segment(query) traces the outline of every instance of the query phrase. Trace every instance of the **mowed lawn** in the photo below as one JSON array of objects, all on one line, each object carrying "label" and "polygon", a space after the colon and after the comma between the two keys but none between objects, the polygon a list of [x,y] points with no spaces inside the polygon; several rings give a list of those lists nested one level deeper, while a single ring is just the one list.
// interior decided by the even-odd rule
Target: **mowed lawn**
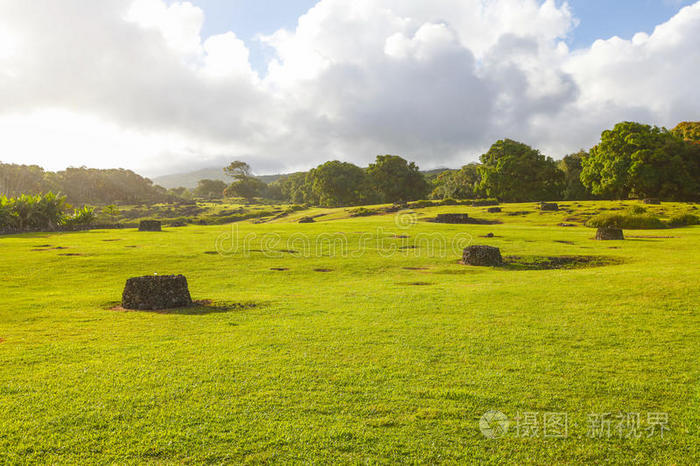
[{"label": "mowed lawn", "polygon": [[[599,243],[590,228],[557,226],[560,222],[621,203],[566,203],[571,212],[539,213],[534,204],[504,205],[504,214],[487,214],[485,208],[441,207],[394,215],[348,218],[344,209],[306,212],[270,223],[170,228],[160,233],[140,233],[134,230],[0,236],[0,463],[235,463],[302,462],[325,463],[633,463],[696,464],[700,459],[700,227],[625,232],[637,238]],[[212,300],[212,306],[166,313],[117,310],[126,278],[155,273],[185,273],[194,300]],[[479,268],[460,265],[461,248],[469,243],[498,246],[505,256],[603,256],[610,265],[567,270],[519,270],[515,267]],[[613,421],[610,435],[592,435],[592,419],[603,414],[640,414],[639,435],[618,435]],[[443,225],[424,221],[437,213],[467,212],[476,217],[503,221],[497,225]],[[480,431],[479,420],[487,411],[501,411],[511,420],[507,434],[495,440]],[[563,438],[545,437],[543,422],[547,413],[566,414],[567,432]],[[664,435],[646,430],[649,413],[669,416]],[[295,217],[326,212],[313,224],[295,224]],[[686,211],[689,205],[665,204],[655,209]],[[524,429],[534,413],[539,431]]]}]

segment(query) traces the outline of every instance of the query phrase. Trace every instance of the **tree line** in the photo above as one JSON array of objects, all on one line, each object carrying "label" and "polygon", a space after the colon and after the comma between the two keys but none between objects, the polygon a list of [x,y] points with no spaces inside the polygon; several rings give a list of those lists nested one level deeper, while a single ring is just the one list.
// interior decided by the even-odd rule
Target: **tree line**
[{"label": "tree line", "polygon": [[494,198],[504,202],[642,198],[655,197],[670,201],[687,201],[700,199],[700,122],[683,122],[672,130],[633,122],[622,122],[602,133],[599,143],[588,151],[582,150],[556,161],[524,143],[508,139],[497,141],[475,162],[458,169],[424,175],[416,164],[396,155],[381,155],[366,168],[336,160],[324,163],[308,171],[283,176],[268,185],[254,176],[248,163],[235,161],[223,170],[233,181],[229,183],[218,180],[201,180],[193,191],[182,187],[168,190],[129,170],[119,169],[101,170],[82,167],[56,172],[44,171],[41,167],[0,163],[0,195],[16,197],[22,194],[34,195],[58,191],[72,204],[148,204],[185,201],[194,197],[208,199],[227,197],[243,198],[249,201],[260,198],[289,203],[334,207],[433,199],[473,199]]},{"label": "tree line", "polygon": [[234,162],[224,170],[235,179],[228,187],[223,181],[202,180],[193,194],[198,195],[252,198],[260,197],[293,203],[333,207],[432,199],[471,199],[494,198],[504,202],[605,199],[660,198],[671,201],[687,201],[700,199],[700,122],[685,122],[670,130],[634,122],[623,122],[602,133],[600,142],[589,151],[582,150],[557,161],[526,144],[509,139],[497,141],[480,159],[457,170],[446,170],[432,177],[425,176],[414,163],[394,155],[381,155],[365,169],[348,162],[329,161],[309,171],[290,174],[268,185],[251,176],[249,166],[243,162]]},{"label": "tree line", "polygon": [[62,171],[54,172],[46,171],[37,165],[24,165],[0,163],[0,194],[10,198],[19,196],[23,194],[36,195],[51,192],[60,193],[66,197],[66,201],[76,205],[89,204],[149,204],[172,201],[179,199],[178,195],[154,184],[150,179],[141,176],[130,170],[120,169],[110,169],[68,168]]}]

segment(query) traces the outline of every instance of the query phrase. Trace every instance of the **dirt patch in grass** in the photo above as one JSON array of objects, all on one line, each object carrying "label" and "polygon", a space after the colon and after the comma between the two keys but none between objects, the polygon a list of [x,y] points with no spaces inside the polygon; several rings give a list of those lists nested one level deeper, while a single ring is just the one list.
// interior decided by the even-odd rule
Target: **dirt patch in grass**
[{"label": "dirt patch in grass", "polygon": [[394,235],[393,238],[398,239],[407,239],[410,237],[406,235]]},{"label": "dirt patch in grass", "polygon": [[510,270],[545,270],[568,269],[577,269],[608,266],[620,264],[624,262],[618,258],[603,256],[505,256],[502,268]]},{"label": "dirt patch in grass", "polygon": [[216,251],[205,251],[204,254],[209,255],[215,255],[220,254]]},{"label": "dirt patch in grass", "polygon": [[278,267],[274,267],[269,269],[272,271],[288,271],[289,269],[290,268]]},{"label": "dirt patch in grass", "polygon": [[425,270],[429,270],[429,268],[427,267],[403,267],[404,270],[418,271]]},{"label": "dirt patch in grass", "polygon": [[323,273],[333,272],[333,269],[320,268],[316,268],[312,271]]},{"label": "dirt patch in grass", "polygon": [[677,236],[663,236],[643,235],[626,235],[627,238],[635,238],[640,239],[638,238],[655,239],[667,239],[680,238]]},{"label": "dirt patch in grass", "polygon": [[0,338],[0,344],[4,343],[6,341],[2,338]]},{"label": "dirt patch in grass", "polygon": [[162,310],[134,310],[122,308],[120,303],[116,305],[113,303],[106,309],[120,312],[140,312],[158,314],[202,315],[230,312],[252,309],[259,307],[262,304],[253,302],[234,302],[216,301],[206,299],[193,301],[192,305],[187,307]]},{"label": "dirt patch in grass", "polygon": [[46,245],[37,245],[33,247],[35,248],[50,248],[53,246],[49,244],[44,244]]},{"label": "dirt patch in grass", "polygon": [[139,248],[142,246],[130,245],[129,246],[125,246],[125,248]]},{"label": "dirt patch in grass", "polygon": [[61,254],[57,254],[60,256],[69,257],[82,256],[85,254],[77,253],[63,253]]},{"label": "dirt patch in grass", "polygon": [[62,250],[69,249],[66,247],[60,247],[62,246],[55,247],[51,247],[51,245],[47,245],[49,246],[36,246],[36,249],[32,249],[31,251],[41,251],[58,250]]},{"label": "dirt patch in grass", "polygon": [[530,211],[514,211],[512,212],[507,212],[506,215],[509,216],[516,216],[527,215],[534,212]]},{"label": "dirt patch in grass", "polygon": [[570,245],[574,245],[575,243],[571,241],[561,240],[554,240],[554,242],[564,244]]},{"label": "dirt patch in grass", "polygon": [[122,239],[104,239],[101,241],[106,242],[111,242],[122,241]]},{"label": "dirt patch in grass", "polygon": [[418,246],[414,245],[405,245],[407,246],[402,246],[398,248],[401,250],[407,250],[414,249],[418,249]]},{"label": "dirt patch in grass", "polygon": [[429,286],[433,285],[433,283],[425,282],[417,281],[419,282],[412,282],[402,283],[398,283],[398,285],[409,286]]}]

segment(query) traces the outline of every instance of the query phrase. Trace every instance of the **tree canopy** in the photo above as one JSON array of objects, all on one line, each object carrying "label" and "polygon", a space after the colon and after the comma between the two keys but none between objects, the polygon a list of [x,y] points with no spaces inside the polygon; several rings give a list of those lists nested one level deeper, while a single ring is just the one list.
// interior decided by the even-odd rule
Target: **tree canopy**
[{"label": "tree canopy", "polygon": [[624,199],[631,197],[657,197],[669,200],[688,200],[698,196],[699,182],[700,146],[682,139],[663,128],[632,122],[617,123],[613,129],[604,131],[601,136],[601,140],[590,152],[590,156],[584,159],[581,177],[582,182],[593,194],[609,198]]},{"label": "tree canopy", "polygon": [[583,160],[590,155],[583,150],[576,153],[567,155],[557,164],[560,171],[563,173],[564,181],[561,200],[580,200],[591,199],[591,195],[581,181],[581,174],[583,167]]},{"label": "tree canopy", "polygon": [[204,179],[199,181],[197,187],[193,191],[193,195],[197,197],[209,199],[222,199],[224,191],[228,187],[224,181],[216,180]]},{"label": "tree canopy", "polygon": [[374,164],[370,164],[367,170],[371,182],[381,202],[411,201],[425,198],[428,193],[429,186],[415,162],[408,162],[400,156],[392,155],[378,155]]},{"label": "tree canopy", "polygon": [[525,144],[508,139],[495,142],[487,152],[481,156],[482,165],[477,168],[481,179],[478,189],[483,195],[509,202],[522,202],[536,200],[555,200],[560,197],[563,181],[563,175],[557,168],[556,164],[552,158],[544,156],[537,150]]},{"label": "tree canopy", "polygon": [[374,201],[370,188],[368,176],[363,169],[351,163],[338,161],[327,162],[311,170],[308,174],[306,181],[310,186],[310,194],[314,202],[321,206],[332,207],[359,205]]},{"label": "tree canopy", "polygon": [[479,164],[475,163],[471,163],[462,167],[460,170],[448,170],[441,173],[434,179],[433,183],[434,187],[432,195],[433,198],[444,199],[448,198],[459,199],[473,199],[478,197],[478,189],[481,179],[479,172]]},{"label": "tree canopy", "polygon": [[671,132],[671,133],[680,138],[686,141],[695,142],[700,144],[700,122],[682,122],[677,125]]}]

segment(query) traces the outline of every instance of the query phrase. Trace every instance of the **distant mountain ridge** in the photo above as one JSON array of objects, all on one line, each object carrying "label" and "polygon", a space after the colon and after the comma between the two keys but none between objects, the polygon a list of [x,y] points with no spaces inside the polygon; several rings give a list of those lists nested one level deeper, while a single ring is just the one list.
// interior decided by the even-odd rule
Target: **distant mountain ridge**
[{"label": "distant mountain ridge", "polygon": [[[232,182],[233,180],[225,175],[222,167],[206,168],[195,171],[155,177],[151,178],[154,183],[169,189],[171,188],[184,187],[191,189],[196,187],[199,180],[204,179],[219,180],[227,182]],[[266,183],[270,183],[284,176],[283,174],[277,174],[273,175],[266,175],[257,176],[255,177]]]},{"label": "distant mountain ridge", "polygon": [[[151,178],[154,183],[169,189],[180,187],[191,189],[196,187],[199,180],[205,179],[218,180],[229,182],[233,180],[225,175],[222,168],[217,167],[215,168],[208,168],[200,169],[195,171],[155,177]],[[257,176],[255,177],[268,184],[288,175],[289,174],[275,174],[273,175],[266,175]],[[452,170],[448,168],[440,168],[436,169],[421,171],[425,176],[433,176],[445,171]]]}]

